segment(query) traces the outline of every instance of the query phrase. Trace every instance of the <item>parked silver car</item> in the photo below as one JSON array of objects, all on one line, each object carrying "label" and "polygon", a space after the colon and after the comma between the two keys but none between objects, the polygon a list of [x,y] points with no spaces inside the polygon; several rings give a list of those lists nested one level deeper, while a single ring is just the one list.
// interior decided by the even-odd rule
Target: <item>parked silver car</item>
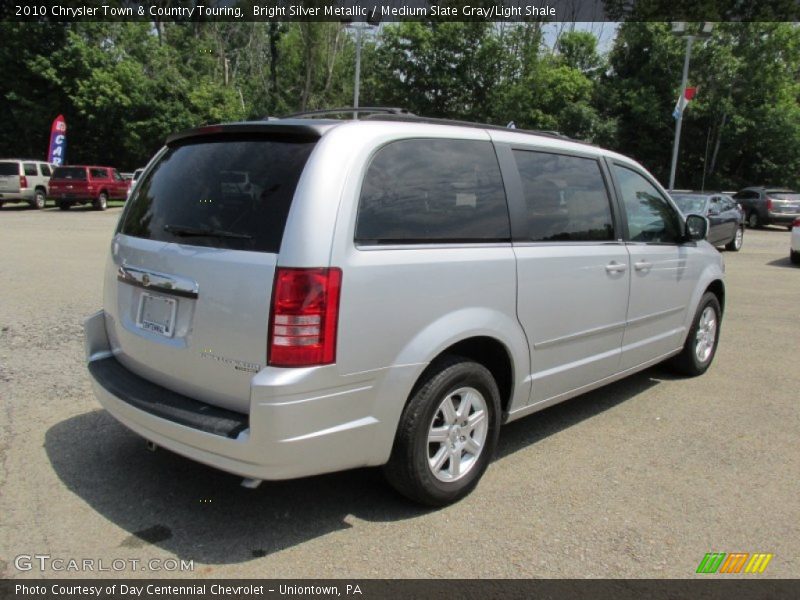
[{"label": "parked silver car", "polygon": [[33,209],[40,209],[45,207],[48,189],[48,185],[54,166],[46,162],[21,159],[1,159],[0,164],[0,208],[6,203],[28,203]]},{"label": "parked silver car", "polygon": [[[492,458],[501,425],[668,359],[685,374],[703,374],[714,358],[725,299],[722,257],[704,238],[708,225],[705,216],[682,216],[664,190],[639,164],[623,156],[559,136],[393,115],[350,121],[294,119],[209,126],[174,135],[148,166],[124,210],[110,248],[103,308],[85,323],[88,368],[97,398],[114,417],[152,443],[245,478],[245,485],[381,464],[391,484],[411,499],[433,506],[456,501],[474,488]],[[247,173],[248,190],[226,184],[230,172]]]}]

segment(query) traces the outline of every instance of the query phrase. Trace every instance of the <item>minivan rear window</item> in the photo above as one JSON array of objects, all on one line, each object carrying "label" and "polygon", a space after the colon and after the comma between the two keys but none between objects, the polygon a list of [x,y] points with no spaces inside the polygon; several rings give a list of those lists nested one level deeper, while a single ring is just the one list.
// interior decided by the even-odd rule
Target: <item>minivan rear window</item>
[{"label": "minivan rear window", "polygon": [[19,167],[18,163],[14,162],[0,162],[0,176],[11,176],[19,174]]},{"label": "minivan rear window", "polygon": [[199,246],[275,253],[279,250],[291,203],[299,178],[316,141],[274,138],[259,136],[224,135],[217,138],[194,138],[167,150],[137,185],[128,205],[119,229],[120,233],[140,238]]},{"label": "minivan rear window", "polygon": [[82,167],[58,167],[53,171],[52,178],[55,179],[86,180],[86,169]]},{"label": "minivan rear window", "polygon": [[766,193],[769,197],[782,200],[796,201],[800,200],[800,193],[794,192],[789,190],[785,190],[775,191],[767,190]]}]

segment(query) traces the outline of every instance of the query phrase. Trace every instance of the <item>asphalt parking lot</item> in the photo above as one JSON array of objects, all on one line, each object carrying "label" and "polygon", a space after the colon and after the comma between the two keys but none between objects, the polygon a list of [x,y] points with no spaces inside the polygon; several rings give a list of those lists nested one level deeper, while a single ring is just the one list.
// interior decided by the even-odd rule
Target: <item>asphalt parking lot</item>
[{"label": "asphalt parking lot", "polygon": [[[147,452],[143,441],[108,416],[93,398],[83,362],[82,319],[102,306],[102,271],[119,207],[101,213],[85,209],[36,211],[6,207],[0,211],[0,487],[0,577],[119,576],[467,578],[546,577],[691,577],[706,552],[767,552],[775,555],[762,577],[800,577],[800,400],[800,269],[789,264],[789,234],[785,229],[747,230],[741,253],[725,252],[728,297],[718,353],[709,373],[696,379],[677,378],[660,366],[509,425],[502,431],[499,452],[475,493],[458,504],[438,511],[422,510],[401,500],[383,483],[379,470],[361,470],[287,482],[266,483],[256,490],[240,488],[239,479],[163,451]],[[36,554],[65,559],[123,560],[123,570],[88,573],[16,569],[15,556]],[[144,562],[174,558],[193,562],[194,571],[141,571]]]}]

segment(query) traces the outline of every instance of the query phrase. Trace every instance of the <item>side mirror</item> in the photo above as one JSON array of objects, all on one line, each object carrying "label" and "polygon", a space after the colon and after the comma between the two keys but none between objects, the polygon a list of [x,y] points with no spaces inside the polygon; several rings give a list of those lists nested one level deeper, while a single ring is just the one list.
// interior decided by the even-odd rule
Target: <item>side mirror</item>
[{"label": "side mirror", "polygon": [[686,241],[698,241],[706,239],[709,227],[707,218],[703,216],[695,214],[689,214],[686,218]]}]

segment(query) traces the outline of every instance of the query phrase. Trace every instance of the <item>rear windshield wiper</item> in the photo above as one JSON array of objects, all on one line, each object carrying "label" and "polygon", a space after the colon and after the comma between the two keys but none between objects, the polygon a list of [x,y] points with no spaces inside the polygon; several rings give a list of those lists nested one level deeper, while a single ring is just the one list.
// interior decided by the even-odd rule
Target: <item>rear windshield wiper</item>
[{"label": "rear windshield wiper", "polygon": [[252,239],[252,235],[210,228],[199,228],[166,224],[162,229],[179,237],[209,237],[239,239]]}]

